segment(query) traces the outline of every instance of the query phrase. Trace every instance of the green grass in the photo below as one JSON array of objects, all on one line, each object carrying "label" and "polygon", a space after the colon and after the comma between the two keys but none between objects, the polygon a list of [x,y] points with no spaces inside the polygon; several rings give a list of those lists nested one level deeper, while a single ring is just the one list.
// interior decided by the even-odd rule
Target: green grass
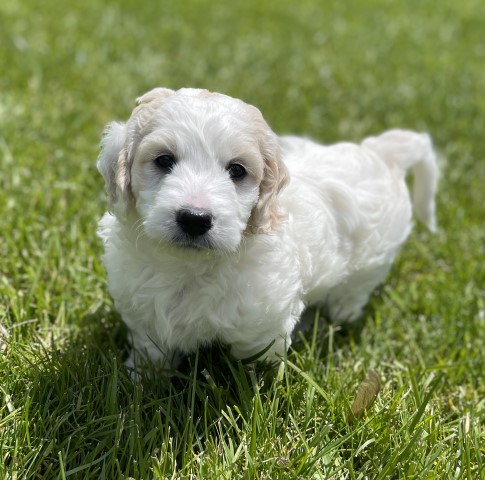
[{"label": "green grass", "polygon": [[[0,7],[0,327],[0,479],[8,479],[366,479],[485,479],[485,297],[485,245],[483,197],[485,190],[485,9],[481,0],[441,1],[340,0],[287,2],[251,0],[230,2],[176,1],[106,1],[2,0]],[[127,348],[124,329],[107,294],[98,241],[94,232],[106,205],[102,180],[95,167],[99,138],[106,121],[127,118],[136,96],[155,86],[202,86],[238,97],[259,106],[276,132],[305,134],[322,141],[354,140],[396,125],[430,132],[443,159],[438,206],[440,232],[433,236],[418,226],[402,251],[389,279],[375,295],[360,325],[338,329],[321,320],[295,342],[281,371],[254,371],[228,359],[223,348],[201,351],[187,359],[167,391],[156,379],[143,387],[132,385],[121,363]],[[379,372],[384,387],[362,420],[349,424],[346,419],[357,387],[372,367]]]}]

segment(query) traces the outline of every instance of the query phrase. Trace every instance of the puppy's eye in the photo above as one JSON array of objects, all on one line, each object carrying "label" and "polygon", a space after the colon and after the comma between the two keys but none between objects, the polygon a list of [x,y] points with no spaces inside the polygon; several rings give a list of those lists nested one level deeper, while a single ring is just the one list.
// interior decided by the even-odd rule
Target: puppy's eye
[{"label": "puppy's eye", "polygon": [[172,170],[176,162],[174,155],[168,153],[160,155],[156,159],[155,157],[154,163],[162,170],[166,172],[168,172]]},{"label": "puppy's eye", "polygon": [[236,163],[232,163],[227,169],[228,172],[232,180],[239,180],[243,178],[247,175],[246,169],[241,165]]}]

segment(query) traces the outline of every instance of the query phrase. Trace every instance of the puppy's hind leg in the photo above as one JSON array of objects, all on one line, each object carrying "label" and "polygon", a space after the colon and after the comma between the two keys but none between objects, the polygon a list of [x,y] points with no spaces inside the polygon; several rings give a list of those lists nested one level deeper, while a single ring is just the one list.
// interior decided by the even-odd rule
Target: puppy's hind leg
[{"label": "puppy's hind leg", "polygon": [[383,282],[392,264],[385,264],[370,270],[360,271],[353,274],[346,282],[339,285],[329,291],[325,304],[331,321],[338,323],[348,322],[356,320],[361,316],[364,308],[368,301],[370,296],[376,287]]}]

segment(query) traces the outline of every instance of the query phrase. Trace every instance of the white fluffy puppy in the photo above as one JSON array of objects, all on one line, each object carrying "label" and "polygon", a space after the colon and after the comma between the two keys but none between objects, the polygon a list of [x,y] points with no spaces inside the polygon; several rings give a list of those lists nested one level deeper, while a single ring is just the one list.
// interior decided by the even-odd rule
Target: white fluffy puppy
[{"label": "white fluffy puppy", "polygon": [[110,208],[100,222],[99,233],[104,243],[109,290],[133,338],[133,350],[126,364],[132,368],[138,362],[137,352],[166,367],[176,366],[178,355],[217,340],[229,345],[234,358],[248,358],[267,348],[265,358],[274,359],[289,347],[292,333],[306,305],[324,305],[333,321],[353,320],[359,316],[373,289],[384,280],[398,250],[412,229],[412,210],[404,175],[411,166],[414,174],[414,207],[416,216],[434,231],[435,217],[436,162],[429,135],[397,130],[366,139],[360,145],[345,143],[329,146],[318,145],[307,139],[275,136],[258,109],[232,97],[197,89],[173,90],[157,88],[142,96],[127,123],[110,123],[106,129],[97,166],[106,181]]}]

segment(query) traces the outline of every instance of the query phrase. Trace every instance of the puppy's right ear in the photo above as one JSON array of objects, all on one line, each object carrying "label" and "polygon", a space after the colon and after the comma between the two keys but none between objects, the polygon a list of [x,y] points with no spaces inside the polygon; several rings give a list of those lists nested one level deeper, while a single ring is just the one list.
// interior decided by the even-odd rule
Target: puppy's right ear
[{"label": "puppy's right ear", "polygon": [[128,124],[116,122],[109,123],[105,129],[101,143],[101,151],[97,163],[98,169],[105,180],[110,210],[117,214],[122,215],[126,213],[129,206],[133,201],[131,189],[131,169],[134,151],[140,139],[140,130],[156,109],[169,96],[173,95],[174,91],[166,88],[155,88],[137,99],[137,106],[133,111]]},{"label": "puppy's right ear", "polygon": [[141,105],[149,103],[153,101],[162,101],[174,94],[174,90],[169,89],[161,87],[157,87],[147,92],[137,99],[136,101],[138,105]]},{"label": "puppy's right ear", "polygon": [[129,178],[125,178],[129,173],[126,169],[127,164],[128,150],[126,144],[127,131],[126,124],[118,122],[111,122],[106,127],[104,131],[101,143],[101,151],[97,161],[97,166],[98,170],[102,175],[105,181],[108,197],[109,209],[113,210],[116,203],[120,200],[128,201]]}]

